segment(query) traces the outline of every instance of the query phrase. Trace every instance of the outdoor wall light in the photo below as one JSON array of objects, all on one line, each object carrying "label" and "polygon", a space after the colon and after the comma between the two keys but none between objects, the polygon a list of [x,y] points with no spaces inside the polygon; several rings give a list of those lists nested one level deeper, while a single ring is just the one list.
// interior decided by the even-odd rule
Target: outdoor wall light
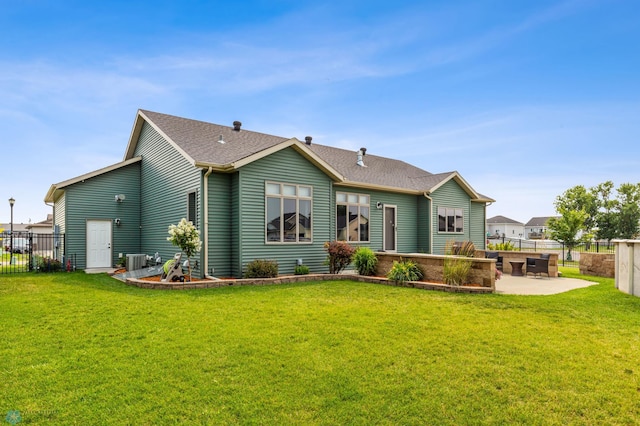
[{"label": "outdoor wall light", "polygon": [[115,217],[114,222],[116,226],[120,226],[121,222],[120,218],[116,218]]},{"label": "outdoor wall light", "polygon": [[125,196],[124,194],[117,194],[119,195],[115,195],[115,201],[118,203],[120,203],[124,201],[126,197]]},{"label": "outdoor wall light", "polygon": [[377,202],[376,204],[376,208],[379,210],[382,209],[382,204],[381,202]]}]

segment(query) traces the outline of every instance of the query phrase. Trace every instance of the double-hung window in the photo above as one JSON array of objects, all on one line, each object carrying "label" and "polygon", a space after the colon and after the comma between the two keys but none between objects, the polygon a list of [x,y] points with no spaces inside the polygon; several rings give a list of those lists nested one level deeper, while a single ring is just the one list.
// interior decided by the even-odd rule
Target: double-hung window
[{"label": "double-hung window", "polygon": [[454,233],[464,233],[464,225],[463,210],[459,208],[438,207],[439,232]]},{"label": "double-hung window", "polygon": [[369,231],[370,203],[370,195],[351,193],[336,192],[336,240],[355,242],[370,242]]},{"label": "double-hung window", "polygon": [[281,183],[266,182],[265,190],[266,196],[266,225],[265,230],[267,243],[312,243],[312,187],[310,186]]}]

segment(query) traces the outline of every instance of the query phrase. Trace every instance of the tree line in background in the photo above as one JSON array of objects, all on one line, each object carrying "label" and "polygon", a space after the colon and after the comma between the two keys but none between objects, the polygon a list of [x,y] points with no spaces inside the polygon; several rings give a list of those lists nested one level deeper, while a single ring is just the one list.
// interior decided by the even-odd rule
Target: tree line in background
[{"label": "tree line in background", "polygon": [[552,239],[563,242],[570,249],[580,243],[595,240],[630,239],[637,237],[640,232],[640,184],[623,183],[615,191],[613,182],[607,181],[596,186],[589,188],[579,185],[569,189],[555,199],[554,205],[559,216],[549,219],[548,226]]}]

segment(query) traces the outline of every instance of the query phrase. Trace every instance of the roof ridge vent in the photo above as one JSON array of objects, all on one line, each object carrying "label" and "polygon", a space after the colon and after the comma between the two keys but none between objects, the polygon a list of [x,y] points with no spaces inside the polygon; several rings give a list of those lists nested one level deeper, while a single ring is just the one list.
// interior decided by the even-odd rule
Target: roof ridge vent
[{"label": "roof ridge vent", "polygon": [[240,131],[242,123],[239,121],[234,121],[233,123],[234,131]]},{"label": "roof ridge vent", "polygon": [[362,148],[358,151],[357,152],[357,160],[356,164],[361,167],[366,167],[366,166],[363,161],[363,157],[365,156],[366,152],[366,148]]}]

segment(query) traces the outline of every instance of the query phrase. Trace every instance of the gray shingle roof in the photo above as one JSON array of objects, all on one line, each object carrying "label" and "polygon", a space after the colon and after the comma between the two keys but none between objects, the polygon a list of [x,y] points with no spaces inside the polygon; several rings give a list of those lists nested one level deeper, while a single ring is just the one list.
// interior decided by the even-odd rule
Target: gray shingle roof
[{"label": "gray shingle roof", "polygon": [[523,225],[522,223],[504,216],[499,215],[488,219],[485,221],[489,224],[510,224]]},{"label": "gray shingle roof", "polygon": [[[232,126],[224,126],[140,109],[141,115],[174,143],[195,164],[204,164],[226,166],[284,143],[293,139],[245,130],[235,131]],[[357,166],[357,154],[353,151],[317,144],[306,145],[302,142],[297,142],[302,150],[308,150],[343,176],[346,184],[359,184],[395,188],[408,191],[428,192],[450,179],[454,178],[470,192],[473,198],[494,201],[487,197],[477,193],[455,172],[433,174],[403,161],[367,154],[363,157],[366,167]],[[132,155],[136,129],[134,129],[125,159]],[[225,142],[224,145],[218,142],[220,135]]]},{"label": "gray shingle roof", "polygon": [[546,225],[548,221],[551,217],[533,217],[524,225],[527,226],[546,226]]},{"label": "gray shingle roof", "polygon": [[[225,126],[144,110],[139,110],[167,136],[174,142],[192,159],[199,163],[217,164],[221,165],[229,164],[276,145],[290,139],[246,130],[235,131],[232,126]],[[218,143],[221,134],[225,143]]]}]

